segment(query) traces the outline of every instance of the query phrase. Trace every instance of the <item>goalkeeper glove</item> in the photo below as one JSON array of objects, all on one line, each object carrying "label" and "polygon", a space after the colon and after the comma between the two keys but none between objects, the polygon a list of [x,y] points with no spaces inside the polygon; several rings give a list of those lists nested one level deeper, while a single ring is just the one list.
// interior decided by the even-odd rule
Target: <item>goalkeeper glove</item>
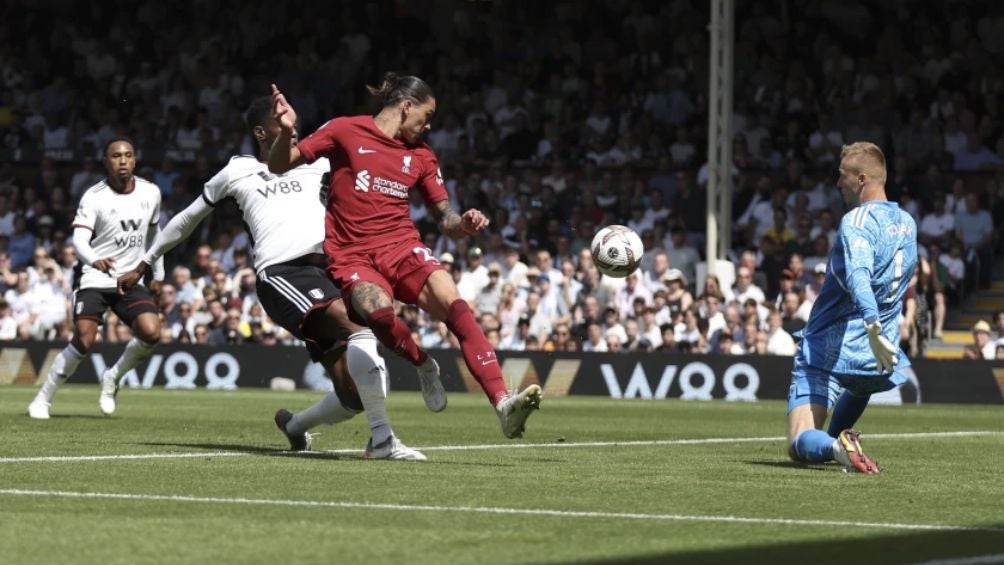
[{"label": "goalkeeper glove", "polygon": [[897,349],[882,333],[882,327],[879,320],[866,325],[868,333],[869,344],[876,360],[879,373],[885,373],[892,372],[897,363]]}]

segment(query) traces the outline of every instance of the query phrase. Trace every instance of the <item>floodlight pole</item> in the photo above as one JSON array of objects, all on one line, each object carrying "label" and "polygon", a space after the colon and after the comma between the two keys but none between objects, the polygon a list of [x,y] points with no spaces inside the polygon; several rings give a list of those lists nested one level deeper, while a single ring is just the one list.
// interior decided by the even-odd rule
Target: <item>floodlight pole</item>
[{"label": "floodlight pole", "polygon": [[714,274],[717,260],[726,257],[731,246],[732,162],[732,135],[734,22],[734,0],[710,0],[711,7],[709,76],[708,147],[708,162],[706,248],[708,274]]}]

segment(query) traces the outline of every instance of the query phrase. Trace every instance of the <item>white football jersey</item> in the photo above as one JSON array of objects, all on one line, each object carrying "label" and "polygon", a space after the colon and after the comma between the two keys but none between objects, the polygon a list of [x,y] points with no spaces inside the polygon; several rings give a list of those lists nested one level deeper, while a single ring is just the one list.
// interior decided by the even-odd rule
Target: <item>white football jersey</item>
[{"label": "white football jersey", "polygon": [[266,164],[251,156],[234,156],[225,167],[205,184],[203,199],[212,207],[227,197],[233,198],[241,210],[253,251],[253,262],[256,270],[312,253],[323,253],[322,245],[325,235],[325,205],[320,201],[322,176],[329,171],[328,159],[320,159],[311,164],[301,165],[283,174],[270,173]]},{"label": "white football jersey", "polygon": [[84,264],[79,288],[116,289],[118,277],[134,269],[143,257],[150,242],[146,241],[150,226],[158,223],[160,214],[161,192],[156,184],[135,176],[135,189],[127,194],[118,193],[103,180],[87,190],[81,199],[72,225],[89,228],[93,233],[90,243],[98,259],[114,258],[114,268],[108,274]]}]

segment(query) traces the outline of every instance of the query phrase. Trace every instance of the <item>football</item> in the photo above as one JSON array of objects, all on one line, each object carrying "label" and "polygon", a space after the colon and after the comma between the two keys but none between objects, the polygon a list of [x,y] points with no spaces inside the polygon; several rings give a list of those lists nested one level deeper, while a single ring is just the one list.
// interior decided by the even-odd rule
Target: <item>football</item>
[{"label": "football", "polygon": [[639,266],[644,250],[641,239],[635,231],[623,225],[612,225],[603,228],[597,233],[592,241],[591,249],[593,260],[597,268],[602,274],[617,278],[623,278],[634,272]]}]

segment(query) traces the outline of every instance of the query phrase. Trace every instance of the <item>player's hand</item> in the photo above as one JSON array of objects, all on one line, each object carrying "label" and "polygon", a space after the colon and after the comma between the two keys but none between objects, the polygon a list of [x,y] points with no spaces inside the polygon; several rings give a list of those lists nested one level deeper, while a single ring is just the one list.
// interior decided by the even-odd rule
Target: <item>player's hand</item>
[{"label": "player's hand", "polygon": [[[145,274],[147,265],[142,260],[133,270],[126,273],[119,277],[117,285],[119,294],[124,295],[136,285],[142,278]],[[159,294],[160,286],[160,281],[153,281],[157,283],[157,294]],[[149,290],[153,291],[153,284]]]},{"label": "player's hand", "polygon": [[462,215],[460,227],[463,232],[468,235],[472,235],[488,227],[490,220],[480,211],[476,209],[469,209]]},{"label": "player's hand", "polygon": [[97,260],[91,265],[96,269],[109,275],[114,266],[115,262],[114,258],[109,257]]},{"label": "player's hand", "polygon": [[297,114],[274,83],[271,85],[272,91],[273,116],[284,130],[291,131],[295,128]]},{"label": "player's hand", "polygon": [[152,280],[149,284],[148,288],[154,296],[159,302],[159,298],[161,294],[162,286],[163,282],[158,280]]},{"label": "player's hand", "polygon": [[897,355],[897,349],[882,333],[882,327],[880,322],[876,321],[866,326],[868,333],[869,344],[875,357],[878,369],[880,373],[887,373],[892,372],[898,362]]}]

